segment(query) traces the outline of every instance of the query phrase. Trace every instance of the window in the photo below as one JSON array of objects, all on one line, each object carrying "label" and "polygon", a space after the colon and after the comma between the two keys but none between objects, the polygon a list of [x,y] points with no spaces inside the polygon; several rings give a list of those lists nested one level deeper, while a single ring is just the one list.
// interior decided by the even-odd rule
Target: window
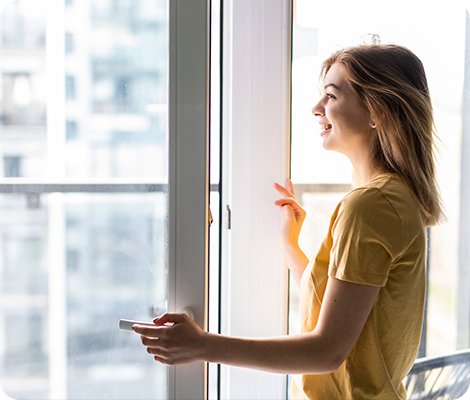
[{"label": "window", "polygon": [[66,140],[76,140],[78,137],[78,125],[76,121],[67,121],[66,124]]},{"label": "window", "polygon": [[69,33],[66,33],[65,36],[65,52],[68,54],[70,54],[74,52],[74,39],[73,34]]},{"label": "window", "polygon": [[68,75],[67,77],[66,75],[66,99],[69,100],[75,100],[76,98],[76,80],[75,76]]},{"label": "window", "polygon": [[15,156],[4,156],[4,176],[7,177],[20,177],[21,175],[21,157]]},{"label": "window", "polygon": [[[0,386],[12,398],[46,399],[129,398],[158,399],[203,397],[205,368],[202,362],[185,369],[165,367],[156,363],[145,352],[137,336],[118,330],[119,318],[148,320],[167,309],[175,311],[192,306],[197,324],[207,326],[207,254],[209,185],[208,176],[208,37],[209,9],[206,0],[192,2],[187,8],[165,0],[141,1],[48,2],[35,0],[18,0],[5,6],[2,15],[0,51],[2,55],[0,109],[2,113],[0,145],[4,162],[0,186],[0,246],[3,250],[0,265]],[[73,37],[73,52],[68,52],[65,43]],[[195,212],[181,219],[183,209]]]}]

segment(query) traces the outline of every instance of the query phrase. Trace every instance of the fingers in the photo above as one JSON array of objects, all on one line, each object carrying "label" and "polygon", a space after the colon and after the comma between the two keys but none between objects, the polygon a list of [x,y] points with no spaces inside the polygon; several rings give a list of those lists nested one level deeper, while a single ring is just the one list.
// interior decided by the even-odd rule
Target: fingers
[{"label": "fingers", "polygon": [[[145,329],[141,329],[140,326],[136,326],[137,330],[142,330],[145,332],[140,336],[142,344],[146,347],[147,353],[151,355],[161,363],[168,364],[168,358],[172,357],[170,351],[172,347],[168,340],[168,337],[165,341],[165,337],[168,333],[168,329],[172,327],[153,328],[153,327],[150,328],[151,332]],[[157,337],[153,336],[156,334],[160,335]]]},{"label": "fingers", "polygon": [[292,206],[292,204],[280,204],[281,210],[284,214],[285,218],[290,219],[295,218],[296,216],[296,214]]},{"label": "fingers", "polygon": [[286,185],[287,190],[291,193],[293,194],[291,195],[295,197],[293,184],[291,180],[287,180]]},{"label": "fingers", "polygon": [[171,313],[167,312],[162,315],[153,321],[154,322],[156,326],[161,326],[165,325],[172,324],[180,323],[186,320],[187,316],[185,314],[179,313]]},{"label": "fingers", "polygon": [[146,325],[142,325],[134,324],[133,326],[133,330],[137,333],[144,336],[153,337],[158,337],[158,336],[161,331],[161,329],[165,329],[166,328],[162,328],[155,326],[156,327],[151,327]]},{"label": "fingers", "polygon": [[285,188],[277,183],[274,183],[273,186],[282,196],[287,197],[296,197],[294,196],[293,185],[292,183],[289,179],[286,184],[286,188]]},{"label": "fingers", "polygon": [[[285,198],[290,198],[295,200],[294,186],[291,180],[289,178],[286,183],[286,187],[285,188],[277,183],[275,182],[273,185],[274,189],[275,189]],[[284,205],[282,204],[275,204],[278,205]],[[281,198],[278,202],[282,200]]]},{"label": "fingers", "polygon": [[146,325],[133,324],[133,330],[140,335],[152,337],[157,337],[162,331],[162,329],[167,329],[173,325],[185,322],[188,318],[185,314],[175,313],[166,313],[154,320],[155,327]]},{"label": "fingers", "polygon": [[156,347],[160,346],[160,338],[158,337],[154,338],[146,336],[141,336],[141,341],[144,346],[149,347]]},{"label": "fingers", "polygon": [[296,209],[299,208],[295,200],[291,199],[278,199],[274,204],[279,207],[280,207],[282,212],[284,213],[287,218],[291,218],[295,217],[296,213]]},{"label": "fingers", "polygon": [[294,200],[296,199],[290,198],[283,198],[276,200],[274,203],[274,205],[282,207],[282,206],[287,205],[291,205],[299,204]]},{"label": "fingers", "polygon": [[172,352],[161,346],[153,345],[148,347],[147,348],[147,353],[153,356],[155,360],[163,364],[169,365],[173,365],[174,363],[173,359],[174,359]]},{"label": "fingers", "polygon": [[283,198],[274,202],[274,205],[280,207],[284,214],[287,219],[294,218],[300,222],[304,220],[306,216],[306,212],[298,202],[293,198]]},{"label": "fingers", "polygon": [[292,207],[292,210],[297,214],[303,214],[304,212],[303,208],[300,205],[294,198],[283,198],[276,200],[274,203],[275,206],[281,207],[282,208],[280,209],[284,211],[284,206],[288,206]]},{"label": "fingers", "polygon": [[142,344],[147,348],[147,352],[155,357],[156,360],[165,364],[172,365],[172,363],[186,363],[196,361],[201,354],[204,348],[204,335],[196,323],[184,314],[180,313],[166,313],[154,321],[155,326],[134,325],[134,331],[141,335]]}]

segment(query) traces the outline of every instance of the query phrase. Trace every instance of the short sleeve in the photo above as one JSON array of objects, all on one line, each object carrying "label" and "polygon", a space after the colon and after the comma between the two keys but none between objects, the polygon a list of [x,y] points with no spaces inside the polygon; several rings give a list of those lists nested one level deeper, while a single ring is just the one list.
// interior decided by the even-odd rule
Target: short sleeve
[{"label": "short sleeve", "polygon": [[382,287],[386,285],[392,264],[403,250],[404,242],[403,224],[398,214],[391,204],[378,188],[358,188],[350,193],[341,201],[332,217],[330,232],[332,242],[328,275],[345,281]]}]

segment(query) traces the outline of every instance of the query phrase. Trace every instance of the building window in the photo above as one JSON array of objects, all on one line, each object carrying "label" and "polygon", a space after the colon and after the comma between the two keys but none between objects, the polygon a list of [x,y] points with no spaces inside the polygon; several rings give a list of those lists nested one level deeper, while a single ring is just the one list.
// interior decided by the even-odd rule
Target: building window
[{"label": "building window", "polygon": [[78,125],[76,121],[67,121],[66,124],[66,139],[69,140],[77,140],[78,136]]},{"label": "building window", "polygon": [[75,100],[76,98],[76,80],[74,76],[68,75],[66,77],[66,99],[69,100]]},{"label": "building window", "polygon": [[21,175],[21,157],[17,156],[5,156],[4,159],[4,177],[20,177]]},{"label": "building window", "polygon": [[74,52],[74,37],[72,33],[66,33],[65,36],[65,48],[66,54],[70,54]]}]

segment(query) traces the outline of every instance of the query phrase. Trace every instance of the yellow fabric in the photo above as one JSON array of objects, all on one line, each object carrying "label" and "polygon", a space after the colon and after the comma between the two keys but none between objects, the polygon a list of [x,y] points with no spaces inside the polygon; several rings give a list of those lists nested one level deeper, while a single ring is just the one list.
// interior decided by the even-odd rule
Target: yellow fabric
[{"label": "yellow fabric", "polygon": [[337,371],[329,374],[296,376],[293,380],[291,394],[293,399],[330,400],[375,399],[379,400],[406,399],[406,394],[402,381],[412,366],[419,346],[424,309],[426,234],[417,204],[410,189],[397,175],[385,174],[376,178],[371,182],[348,193],[339,204],[332,216],[328,233],[321,245],[316,256],[309,264],[302,277],[301,288],[301,323],[303,332],[309,332],[315,329],[319,314],[328,276],[347,281],[381,287],[378,297],[355,347]]}]

